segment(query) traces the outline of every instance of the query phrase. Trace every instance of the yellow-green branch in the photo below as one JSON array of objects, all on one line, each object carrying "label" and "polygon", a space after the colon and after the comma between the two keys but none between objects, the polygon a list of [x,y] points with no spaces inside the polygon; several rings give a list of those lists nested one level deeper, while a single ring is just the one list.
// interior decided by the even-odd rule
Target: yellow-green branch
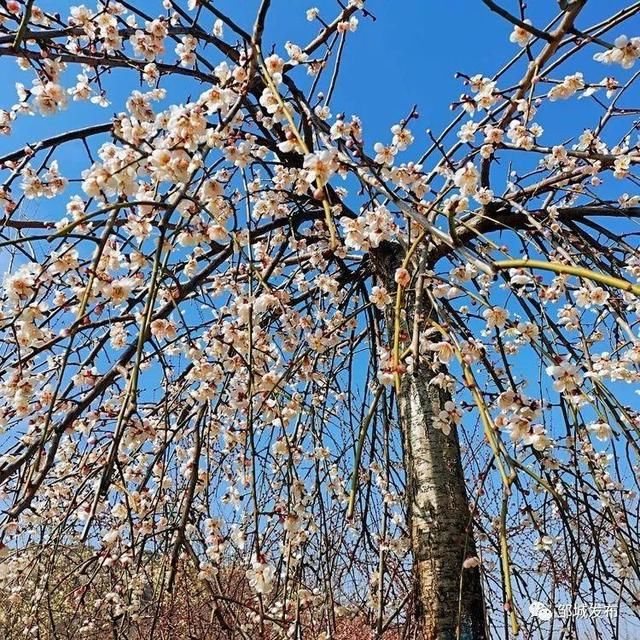
[{"label": "yellow-green branch", "polygon": [[513,260],[499,261],[493,264],[494,268],[498,270],[503,270],[513,268],[525,268],[540,269],[550,271],[561,274],[567,274],[590,280],[625,291],[631,292],[635,295],[640,296],[640,286],[623,279],[589,270],[585,268],[565,264],[557,262],[548,262],[540,260],[522,259]]}]

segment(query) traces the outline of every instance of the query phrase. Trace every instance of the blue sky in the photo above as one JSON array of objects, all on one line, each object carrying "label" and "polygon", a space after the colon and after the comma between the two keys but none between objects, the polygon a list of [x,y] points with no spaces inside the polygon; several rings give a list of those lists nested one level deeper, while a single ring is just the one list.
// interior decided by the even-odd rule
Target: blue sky
[{"label": "blue sky", "polygon": [[[492,74],[520,49],[508,40],[511,26],[491,11],[479,0],[451,0],[447,2],[412,0],[393,2],[386,0],[369,0],[366,5],[377,20],[362,18],[357,32],[348,36],[342,68],[342,76],[333,101],[334,113],[340,110],[361,115],[368,140],[388,139],[390,126],[405,116],[416,103],[422,118],[412,126],[416,134],[428,127],[437,133],[454,117],[448,106],[464,91],[463,83],[454,77],[455,72]],[[296,0],[274,0],[267,22],[264,41],[265,51],[274,43],[279,54],[284,55],[282,46],[287,39],[303,44],[318,34],[318,24],[305,21],[305,10],[315,3]],[[71,124],[75,126],[97,122],[96,107],[76,103],[52,120],[36,117],[19,119],[10,138],[0,139],[0,152],[12,149],[41,135],[65,130]],[[255,0],[220,0],[215,4],[250,31],[259,2]],[[608,0],[590,4],[581,17],[581,27],[593,23],[628,4],[620,0]],[[20,72],[14,62],[5,59],[3,74],[7,89],[0,106],[6,108],[12,103],[12,86],[17,81],[30,85],[32,73]],[[123,108],[124,99],[135,81],[130,71],[132,85],[118,81],[109,93],[113,104],[104,110],[104,119]],[[543,27],[555,10],[554,2],[531,2],[528,11],[535,25]],[[337,4],[332,0],[316,0],[322,16],[329,20],[336,15]],[[66,8],[78,3],[44,0],[40,5],[67,14]],[[139,7],[153,15],[160,15],[161,2],[146,0]],[[585,61],[586,69],[592,69],[596,81],[606,75],[607,68]],[[517,12],[517,3],[512,0],[501,0],[504,7]],[[417,134],[416,149],[422,149],[427,139]],[[173,53],[168,46],[167,60],[173,60]],[[232,42],[232,34],[227,30],[226,39]],[[516,70],[520,74],[524,68],[521,63]],[[175,101],[186,97],[173,95]]]},{"label": "blue sky", "polygon": [[[508,40],[512,28],[505,20],[488,10],[481,0],[451,0],[447,2],[369,0],[367,6],[376,19],[361,18],[358,31],[348,36],[341,73],[332,105],[333,113],[357,114],[362,118],[367,144],[370,150],[375,140],[390,141],[389,127],[407,115],[415,103],[422,117],[411,124],[417,142],[404,154],[403,159],[416,159],[429,143],[424,129],[431,128],[436,135],[455,117],[448,106],[466,89],[455,72],[491,75],[521,49]],[[20,116],[16,122],[11,136],[0,138],[0,154],[69,129],[106,121],[122,109],[131,89],[140,88],[136,72],[119,70],[104,81],[112,104],[103,110],[91,104],[70,102],[68,109],[51,118]],[[285,55],[283,45],[288,39],[303,45],[318,33],[318,24],[306,21],[305,12],[314,3],[295,0],[273,0],[266,26],[263,48],[267,52],[274,44],[278,53]],[[588,98],[577,108],[575,102],[555,103],[550,111],[540,110],[541,121],[545,128],[543,143],[554,144],[579,134],[585,126],[593,125],[600,108]],[[259,4],[257,0],[220,0],[215,5],[250,31]],[[30,85],[34,73],[20,71],[12,58],[2,60],[2,71],[7,89],[0,101],[0,108],[9,108],[15,99],[12,94],[15,81]],[[591,46],[582,58],[559,70],[554,77],[582,70],[589,81],[598,81],[613,70],[593,62],[590,58],[597,49]],[[20,210],[22,215],[54,220],[64,216],[63,204],[70,190],[63,197],[50,201],[29,202]],[[63,174],[76,177],[87,164],[86,154],[79,143],[67,145],[59,158]],[[579,26],[585,28],[628,4],[620,0],[591,2],[581,16]],[[170,87],[167,101],[181,102],[207,88],[199,83],[180,80],[171,85],[164,79],[162,85]],[[530,16],[536,26],[543,27],[556,12],[555,3],[531,2]],[[336,15],[337,3],[333,0],[316,0],[322,16],[329,21]],[[505,88],[517,80],[525,69],[526,60],[522,60],[498,85]],[[53,0],[43,0],[42,7],[66,14],[73,3]],[[139,6],[153,16],[161,14],[161,1],[144,0]],[[499,172],[506,174],[507,166],[495,168],[497,192],[503,188]],[[71,86],[77,69],[69,69],[64,80],[65,86]],[[298,69],[293,72],[302,85],[308,81],[305,70]],[[518,3],[514,0],[502,0],[502,5],[516,13]],[[165,61],[174,61],[173,45],[168,40]],[[630,77],[634,70],[625,71],[615,68],[618,78]],[[206,50],[214,62],[221,58],[211,47]],[[625,31],[617,29],[606,37],[610,41]],[[229,43],[236,39],[227,28],[225,36]],[[637,28],[630,36],[640,33],[640,20],[636,19]],[[0,272],[5,270],[0,257]]]},{"label": "blue sky", "polygon": [[[357,114],[362,118],[368,149],[378,140],[390,141],[389,127],[407,115],[415,103],[422,117],[410,125],[417,142],[404,154],[403,159],[416,159],[429,144],[425,131],[428,127],[437,135],[455,116],[448,107],[466,88],[455,73],[491,75],[521,49],[508,40],[512,27],[478,0],[452,0],[448,2],[369,0],[367,6],[376,19],[361,17],[358,31],[348,36],[341,73],[332,105],[333,113]],[[22,116],[17,119],[12,136],[0,138],[0,154],[69,129],[106,121],[122,109],[131,89],[147,89],[138,83],[138,73],[118,69],[105,83],[112,104],[103,110],[91,104],[70,102],[67,110],[50,118]],[[263,50],[267,52],[274,46],[279,54],[285,55],[283,45],[288,39],[303,45],[318,33],[318,23],[308,23],[304,11],[314,4],[297,0],[273,0],[264,35]],[[554,144],[578,135],[585,126],[592,126],[601,108],[588,98],[577,109],[575,101],[553,104],[553,109],[541,108],[539,116],[545,128],[543,143]],[[259,4],[258,0],[221,0],[215,5],[250,31]],[[50,220],[65,216],[63,205],[71,190],[53,201],[31,201],[21,208],[20,214]],[[0,102],[0,108],[8,108],[15,101],[11,91],[15,81],[30,85],[34,73],[20,71],[12,58],[5,58],[1,64],[7,90]],[[593,62],[590,58],[597,49],[592,47],[578,60],[559,70],[554,77],[582,70],[589,81],[598,81],[613,70]],[[59,158],[63,174],[76,177],[88,162],[80,142],[67,145]],[[626,6],[622,0],[590,3],[578,25],[583,28]],[[207,87],[196,82],[162,80],[162,86],[169,86],[167,102],[183,102]],[[530,17],[536,26],[543,27],[556,12],[554,4],[532,2]],[[519,80],[527,61],[522,61],[498,83],[500,87],[507,87]],[[322,16],[330,22],[336,14],[337,3],[333,0],[316,0]],[[504,164],[494,169],[495,191],[502,190],[509,166]],[[41,6],[66,14],[73,3],[45,0]],[[145,0],[140,7],[153,16],[161,14],[161,1]],[[79,69],[68,70],[63,82],[70,87]],[[293,71],[302,86],[309,81],[303,68]],[[513,0],[502,0],[502,5],[516,13],[518,3]],[[168,40],[165,61],[174,61],[173,45]],[[616,68],[615,73],[621,80],[634,73]],[[214,62],[222,58],[211,48],[206,52]],[[617,29],[606,37],[610,41],[625,30]],[[234,35],[227,28],[224,39],[234,43]],[[0,256],[0,272],[6,269],[5,260]],[[638,25],[630,36],[640,32]]]},{"label": "blue sky", "polygon": [[[376,19],[361,17],[358,31],[348,36],[339,80],[331,105],[332,113],[358,114],[362,119],[366,144],[370,152],[375,141],[390,142],[390,126],[404,118],[416,104],[421,117],[410,124],[417,142],[400,156],[403,161],[416,160],[431,145],[425,129],[438,135],[457,114],[449,106],[467,89],[455,73],[491,75],[521,49],[508,40],[512,26],[488,9],[481,0],[451,0],[447,2],[416,0],[368,0],[367,7]],[[134,71],[118,70],[103,79],[111,104],[103,110],[92,104],[70,102],[67,109],[53,117],[23,116],[16,120],[11,137],[0,137],[0,155],[42,138],[76,128],[109,120],[115,113],[123,111],[126,99],[132,89],[147,90]],[[317,35],[320,24],[307,22],[305,10],[315,4],[328,22],[338,14],[335,0],[318,0],[314,3],[300,0],[273,0],[266,24],[263,49],[270,52],[272,45],[280,55],[285,56],[284,44],[288,39],[303,45]],[[556,144],[577,137],[584,128],[596,122],[602,109],[590,99],[581,101],[580,109],[576,109],[574,101],[553,104],[549,113],[544,106],[539,115],[545,129],[542,144]],[[31,86],[34,73],[20,71],[14,59],[5,58],[1,69],[7,90],[0,101],[0,108],[9,108],[15,101],[13,87],[16,82]],[[259,4],[258,0],[220,0],[215,4],[247,30],[251,30]],[[581,69],[588,81],[598,82],[612,70],[590,60],[596,48],[589,47],[582,57],[554,73],[557,79]],[[87,156],[80,142],[65,145],[64,154],[57,154],[63,175],[78,177],[81,170],[87,167]],[[164,78],[161,85],[169,89],[167,102],[183,102],[206,89],[202,83]],[[589,4],[582,14],[578,26],[585,27],[626,6],[624,0],[608,0]],[[61,199],[48,202],[27,202],[22,214],[48,220],[62,218],[65,212],[56,206]],[[555,2],[531,2],[527,11],[536,26],[543,27],[556,13]],[[526,60],[522,59],[497,85],[502,88],[515,84],[524,73]],[[494,190],[500,194],[508,178],[509,165],[504,163],[493,168]],[[42,0],[41,6],[66,16],[70,7],[78,2]],[[146,0],[137,6],[152,16],[163,14],[160,0]],[[309,86],[306,71],[301,68],[292,73],[301,86]],[[72,68],[64,76],[64,86],[72,86],[79,69]],[[517,0],[502,0],[501,5],[515,13],[519,10]],[[166,62],[174,62],[173,42],[167,41]],[[205,52],[212,62],[222,59],[210,46]],[[438,159],[434,154],[425,165],[427,172]],[[234,34],[226,28],[225,40],[235,42]],[[617,68],[616,74],[623,78],[633,73]],[[330,75],[329,71],[319,89],[325,89]],[[616,29],[608,39],[612,40],[623,31]],[[102,137],[91,140],[92,146],[104,141]],[[0,257],[0,272],[5,270],[5,261]],[[608,125],[609,131],[619,126],[615,122]],[[454,129],[449,141],[456,141]],[[637,29],[630,36],[640,32],[640,23]]]}]

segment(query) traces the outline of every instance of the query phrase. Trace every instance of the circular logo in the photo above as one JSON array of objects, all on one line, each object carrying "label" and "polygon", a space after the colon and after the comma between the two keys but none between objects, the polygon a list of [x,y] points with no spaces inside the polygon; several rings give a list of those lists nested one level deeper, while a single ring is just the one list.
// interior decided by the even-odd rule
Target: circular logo
[{"label": "circular logo", "polygon": [[552,618],[553,614],[552,610],[544,604],[538,601],[532,601],[529,605],[529,612],[532,617],[539,618],[540,620],[547,621]]}]

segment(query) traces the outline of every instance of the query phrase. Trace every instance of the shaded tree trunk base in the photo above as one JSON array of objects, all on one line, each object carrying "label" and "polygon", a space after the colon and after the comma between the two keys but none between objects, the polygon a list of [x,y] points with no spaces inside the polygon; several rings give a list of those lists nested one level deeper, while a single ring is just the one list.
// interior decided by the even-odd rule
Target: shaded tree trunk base
[{"label": "shaded tree trunk base", "polygon": [[429,384],[429,377],[419,372],[405,375],[399,399],[407,470],[407,493],[416,585],[416,617],[422,637],[426,640],[481,640],[486,638],[482,587],[478,567],[463,569],[464,559],[477,555],[472,533],[458,438],[455,426],[448,436],[433,426],[433,418],[449,397],[445,392]]}]

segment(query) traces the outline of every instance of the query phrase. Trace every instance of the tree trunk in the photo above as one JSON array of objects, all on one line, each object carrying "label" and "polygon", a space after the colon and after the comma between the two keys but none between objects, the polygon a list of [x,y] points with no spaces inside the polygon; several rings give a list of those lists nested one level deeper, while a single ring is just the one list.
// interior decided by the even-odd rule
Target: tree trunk
[{"label": "tree trunk", "polygon": [[[463,569],[463,560],[476,555],[457,431],[453,425],[449,436],[433,426],[433,419],[444,407],[449,395],[439,387],[429,384],[434,374],[424,355],[413,372],[402,375],[398,400],[400,424],[403,438],[408,513],[414,562],[416,617],[422,636],[426,640],[485,640],[486,634],[482,587],[478,567]],[[390,293],[395,290],[394,275],[402,256],[400,246],[384,243],[371,255],[374,269]],[[403,329],[410,334],[416,312],[423,318],[434,310],[422,299],[416,301],[414,293],[407,291]],[[393,333],[393,318],[387,317],[389,329]]]},{"label": "tree trunk", "polygon": [[480,640],[485,638],[483,598],[478,568],[463,569],[463,560],[476,554],[472,533],[458,438],[455,426],[448,436],[433,426],[433,418],[442,408],[449,396],[438,387],[429,385],[430,377],[424,367],[419,367],[417,372],[403,376],[399,398],[400,421],[404,439],[409,514],[416,581],[416,616],[425,638],[429,640]]}]

